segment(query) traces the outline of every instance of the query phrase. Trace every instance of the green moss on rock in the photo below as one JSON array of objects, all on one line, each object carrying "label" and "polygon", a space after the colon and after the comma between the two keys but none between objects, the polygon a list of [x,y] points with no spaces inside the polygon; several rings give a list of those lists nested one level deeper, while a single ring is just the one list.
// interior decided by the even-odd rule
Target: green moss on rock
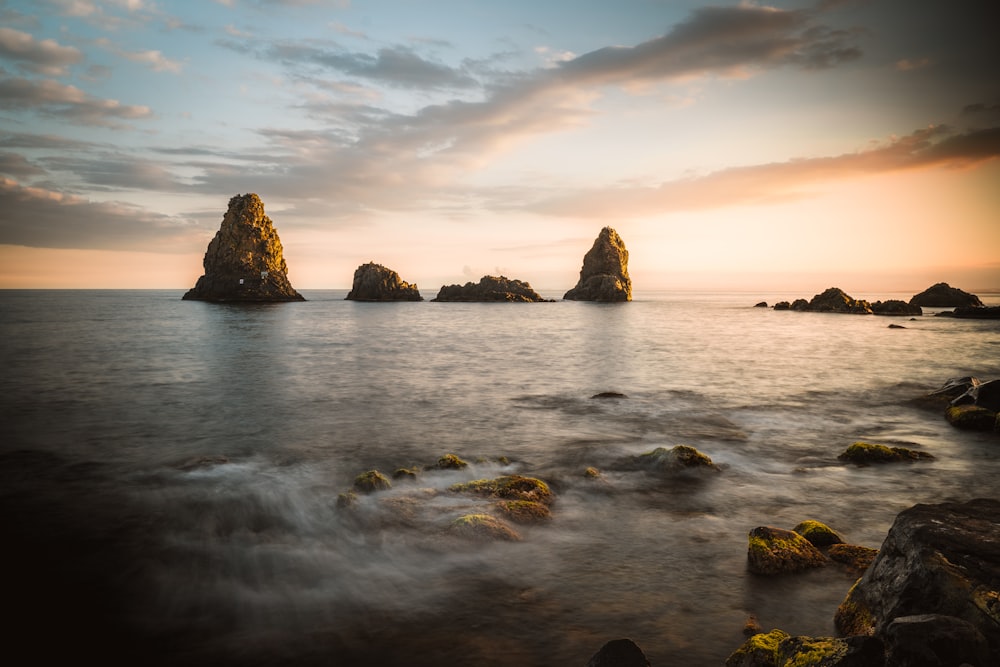
[{"label": "green moss on rock", "polygon": [[899,447],[889,447],[884,445],[861,442],[854,442],[845,451],[838,456],[838,460],[858,464],[882,463],[930,459],[934,456],[926,452]]},{"label": "green moss on rock", "polygon": [[861,598],[857,591],[859,580],[852,587],[843,601],[837,608],[834,619],[836,629],[842,636],[873,635],[875,631],[875,620],[871,611],[868,606]]},{"label": "green moss on rock", "polygon": [[998,421],[998,414],[984,407],[970,404],[947,407],[945,414],[946,419],[953,427],[969,430],[982,430],[987,431],[994,430]]},{"label": "green moss on rock", "polygon": [[415,468],[399,468],[393,472],[393,479],[400,480],[415,480],[418,475],[418,470]]},{"label": "green moss on rock", "polygon": [[751,571],[760,574],[775,574],[795,572],[825,565],[828,559],[805,538],[795,532],[768,526],[760,526],[750,531],[748,541],[748,566]]},{"label": "green moss on rock", "polygon": [[377,470],[371,470],[357,476],[354,481],[353,488],[357,491],[364,493],[370,493],[378,491],[390,489],[392,485],[389,479],[383,474]]},{"label": "green moss on rock", "polygon": [[778,651],[782,642],[791,636],[779,629],[774,629],[768,633],[762,633],[756,634],[747,639],[737,650],[728,657],[725,663],[725,667],[780,667]]},{"label": "green moss on rock", "polygon": [[449,453],[439,458],[436,465],[440,469],[462,469],[467,467],[468,463],[457,456],[457,455]]},{"label": "green moss on rock", "polygon": [[693,447],[685,445],[678,445],[670,449],[660,447],[634,458],[635,463],[641,468],[668,472],[689,469],[703,469],[717,471],[719,470],[710,457],[702,453]]},{"label": "green moss on rock", "polygon": [[504,500],[497,503],[497,509],[506,518],[517,523],[528,524],[545,522],[551,518],[551,513],[548,506],[540,502],[527,500]]},{"label": "green moss on rock", "polygon": [[539,479],[517,475],[509,475],[490,479],[481,479],[452,485],[448,490],[459,493],[467,493],[510,500],[523,500],[534,501],[550,505],[554,498],[551,490],[546,483]]},{"label": "green moss on rock", "polygon": [[449,531],[463,538],[478,542],[499,541],[520,541],[521,537],[512,527],[502,520],[487,514],[467,514],[455,519],[450,526]]},{"label": "green moss on rock", "polygon": [[847,565],[849,568],[858,572],[862,572],[868,568],[874,560],[878,553],[877,549],[857,545],[845,544],[834,544],[830,546],[827,554],[830,559]]},{"label": "green moss on rock", "polygon": [[844,540],[834,531],[823,523],[813,520],[806,520],[799,524],[792,530],[805,538],[816,547],[825,547],[834,544],[843,543]]}]

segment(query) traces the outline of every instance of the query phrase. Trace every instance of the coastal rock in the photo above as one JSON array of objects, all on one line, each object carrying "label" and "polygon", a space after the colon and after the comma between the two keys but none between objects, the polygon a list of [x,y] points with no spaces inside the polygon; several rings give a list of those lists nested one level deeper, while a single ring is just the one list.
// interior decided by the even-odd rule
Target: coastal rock
[{"label": "coastal rock", "polygon": [[874,315],[893,316],[911,316],[923,314],[922,308],[918,305],[914,305],[901,300],[889,300],[885,301],[877,301],[871,304],[871,309]]},{"label": "coastal rock", "polygon": [[970,623],[957,617],[933,614],[898,617],[887,626],[884,637],[888,664],[893,666],[926,665],[957,667],[964,665],[991,665],[988,644],[984,636]]},{"label": "coastal rock", "polygon": [[678,445],[672,448],[659,447],[649,452],[636,456],[629,457],[620,467],[625,469],[638,470],[660,473],[676,473],[686,471],[696,471],[700,470],[717,472],[721,469],[714,463],[711,458],[693,447],[685,445]]},{"label": "coastal rock", "polygon": [[486,275],[477,283],[468,282],[464,285],[452,285],[442,286],[437,295],[432,301],[439,302],[543,302],[547,300],[542,297],[526,282],[513,279],[509,279],[504,276],[490,276]]},{"label": "coastal rock", "polygon": [[998,417],[997,413],[974,404],[950,405],[945,412],[945,418],[951,425],[959,429],[987,431],[994,430]]},{"label": "coastal rock", "polygon": [[878,550],[858,545],[846,544],[838,543],[840,544],[832,544],[828,549],[827,554],[830,559],[848,566],[852,571],[862,572],[868,568],[878,554]]},{"label": "coastal rock", "polygon": [[347,296],[346,300],[381,302],[388,301],[423,301],[416,285],[402,281],[398,273],[384,266],[373,262],[369,262],[358,267],[354,274],[352,289]]},{"label": "coastal rock", "polygon": [[[843,635],[878,635],[893,644],[894,638],[908,633],[897,627],[891,630],[889,626],[905,617],[933,615],[956,617],[968,623],[986,639],[989,653],[988,660],[971,664],[1000,664],[1000,499],[976,499],[961,503],[919,504],[899,513],[890,529],[875,560],[838,608],[835,618],[836,629]],[[928,662],[923,664],[959,664],[950,662],[936,663]],[[958,630],[967,636],[966,630]]]},{"label": "coastal rock", "polygon": [[793,530],[796,533],[807,539],[810,543],[817,547],[826,547],[835,544],[843,543],[843,539],[834,531],[826,525],[818,521],[812,520],[806,520],[798,524]]},{"label": "coastal rock", "polygon": [[725,667],[791,667],[800,665],[814,667],[884,667],[882,644],[876,639],[868,637],[852,637],[844,639],[824,637],[790,636],[778,628],[768,633],[762,633],[752,636],[726,660]]},{"label": "coastal rock", "polygon": [[934,308],[938,307],[951,308],[964,306],[979,307],[984,306],[978,296],[950,286],[946,283],[942,282],[934,285],[920,293],[913,296],[909,301],[910,305]]},{"label": "coastal rock", "polygon": [[527,524],[532,524],[541,523],[547,521],[551,518],[551,512],[548,506],[541,502],[528,500],[501,500],[496,505],[497,510],[506,518],[516,523]]},{"label": "coastal rock", "polygon": [[963,319],[1000,319],[1000,306],[979,307],[973,306],[966,306],[964,307],[956,307],[952,313],[953,317]]},{"label": "coastal rock", "polygon": [[899,447],[889,447],[884,445],[861,442],[855,442],[837,457],[841,461],[863,465],[874,463],[883,463],[907,461],[926,459],[934,459],[933,455],[926,452]]},{"label": "coastal rock", "polygon": [[471,541],[480,542],[503,541],[521,541],[521,536],[510,525],[498,518],[485,514],[466,514],[454,520],[449,529],[451,533]]},{"label": "coastal rock", "polygon": [[448,490],[455,493],[466,493],[506,500],[523,500],[539,502],[545,504],[551,504],[554,498],[550,488],[546,483],[539,479],[517,475],[510,475],[489,479],[483,479],[454,484]]},{"label": "coastal rock", "polygon": [[812,544],[796,532],[769,526],[759,526],[750,531],[748,539],[748,568],[755,573],[769,575],[796,572],[825,565],[828,561],[826,557]]},{"label": "coastal rock", "polygon": [[867,301],[854,299],[839,288],[832,287],[815,296],[809,302],[808,310],[812,312],[826,312],[856,314],[872,314],[872,307]]},{"label": "coastal rock", "polygon": [[790,306],[790,310],[800,312],[804,312],[810,310],[810,302],[802,298],[800,298],[793,301]]},{"label": "coastal rock", "polygon": [[757,303],[756,303],[754,307],[757,308],[768,308],[768,305],[766,301],[762,301]]},{"label": "coastal rock", "polygon": [[650,663],[640,648],[630,639],[624,638],[607,642],[587,663],[587,667],[650,667]]},{"label": "coastal rock", "polygon": [[562,297],[566,300],[610,302],[632,301],[632,284],[627,271],[628,253],[622,240],[615,230],[604,226],[591,248],[584,257],[578,284]]},{"label": "coastal rock", "polygon": [[353,489],[363,493],[372,493],[378,491],[390,489],[392,485],[388,478],[382,473],[376,470],[371,470],[357,476],[353,483]]},{"label": "coastal rock", "polygon": [[220,228],[209,244],[203,260],[204,272],[193,288],[183,295],[182,299],[218,302],[271,302],[304,301],[303,297],[292,287],[287,277],[287,268],[281,243],[271,220],[265,215],[264,206],[257,194],[250,193],[232,197]]},{"label": "coastal rock", "polygon": [[773,310],[790,310],[791,306],[790,302],[786,301],[779,301],[773,306]]}]

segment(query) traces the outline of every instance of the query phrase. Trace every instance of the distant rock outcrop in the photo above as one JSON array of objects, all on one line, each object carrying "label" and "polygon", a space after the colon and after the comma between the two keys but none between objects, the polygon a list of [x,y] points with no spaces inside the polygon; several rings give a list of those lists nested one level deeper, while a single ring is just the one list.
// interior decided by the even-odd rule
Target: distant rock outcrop
[{"label": "distant rock outcrop", "polygon": [[871,310],[875,315],[894,316],[919,316],[923,314],[922,308],[918,305],[910,304],[901,300],[892,299],[884,301],[877,301],[871,304]]},{"label": "distant rock outcrop", "polygon": [[183,299],[219,302],[267,302],[304,301],[303,297],[292,287],[287,277],[287,269],[280,240],[271,220],[264,214],[264,206],[257,194],[250,193],[232,197],[220,228],[210,243],[203,260],[204,272],[193,288],[183,295]]},{"label": "distant rock outcrop", "polygon": [[926,307],[944,307],[948,308],[965,306],[980,307],[984,305],[978,296],[950,286],[943,282],[934,285],[922,292],[913,296],[908,303],[912,305]]},{"label": "distant rock outcrop", "polygon": [[402,281],[398,273],[384,266],[373,262],[369,262],[358,267],[354,274],[352,289],[347,296],[345,300],[370,301],[382,302],[387,301],[423,301],[416,285]]},{"label": "distant rock outcrop", "polygon": [[952,313],[954,318],[977,319],[1000,319],[1000,306],[965,306],[963,307],[956,307]]},{"label": "distant rock outcrop", "polygon": [[872,314],[872,308],[870,302],[863,300],[857,300],[847,294],[839,288],[832,287],[815,296],[809,302],[808,310],[814,312],[827,312],[857,314]]},{"label": "distant rock outcrop", "polygon": [[591,248],[584,257],[579,280],[576,286],[565,293],[563,298],[567,300],[611,302],[632,301],[632,285],[627,270],[628,252],[621,238],[613,228],[604,227]]},{"label": "distant rock outcrop", "polygon": [[438,294],[432,301],[439,302],[543,302],[547,300],[542,297],[526,282],[506,278],[505,276],[485,276],[477,283],[468,282],[464,285],[452,285],[442,286]]}]

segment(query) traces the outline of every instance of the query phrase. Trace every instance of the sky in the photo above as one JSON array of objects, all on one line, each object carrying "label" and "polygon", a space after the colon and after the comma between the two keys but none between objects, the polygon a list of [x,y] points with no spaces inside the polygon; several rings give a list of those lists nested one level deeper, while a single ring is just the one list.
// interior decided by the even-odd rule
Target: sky
[{"label": "sky", "polygon": [[628,249],[634,290],[687,289],[785,290],[795,299],[837,285],[859,299],[887,291],[919,291],[941,280],[970,291],[1000,290],[1000,57],[991,0],[792,0],[780,1],[604,0],[0,0],[0,288],[190,288],[203,272],[202,259],[233,195],[256,192],[279,233],[292,284],[299,289],[350,288],[355,268],[369,260],[388,266],[431,298],[440,286],[500,274],[558,293],[575,285],[584,255],[604,225],[617,229]]}]

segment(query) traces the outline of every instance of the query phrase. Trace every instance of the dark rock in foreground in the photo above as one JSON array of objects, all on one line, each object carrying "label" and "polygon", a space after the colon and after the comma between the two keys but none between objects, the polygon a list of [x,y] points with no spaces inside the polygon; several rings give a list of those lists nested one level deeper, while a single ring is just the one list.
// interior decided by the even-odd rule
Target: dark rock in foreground
[{"label": "dark rock in foreground", "polygon": [[576,286],[565,293],[563,299],[568,300],[608,302],[617,302],[632,301],[632,284],[627,270],[628,252],[620,236],[610,227],[604,227],[591,248],[584,257],[579,280]]},{"label": "dark rock in foreground", "polygon": [[587,667],[650,667],[650,663],[640,648],[630,639],[624,638],[607,642],[587,663]]},{"label": "dark rock in foreground", "polygon": [[913,296],[909,301],[910,305],[926,307],[960,307],[964,306],[979,307],[984,306],[978,296],[950,286],[943,282],[934,285],[922,292]]},{"label": "dark rock in foreground", "polygon": [[538,302],[551,301],[543,298],[526,282],[513,279],[509,279],[504,276],[485,276],[477,283],[468,282],[464,285],[455,285],[442,286],[438,294],[432,301],[439,302]]},{"label": "dark rock in foreground", "polygon": [[423,301],[416,285],[402,281],[398,273],[384,266],[373,262],[369,262],[358,267],[354,274],[352,289],[347,296],[345,300],[370,301],[378,302],[391,301]]},{"label": "dark rock in foreground", "polygon": [[750,531],[748,538],[748,551],[747,560],[749,570],[754,573],[770,575],[796,572],[825,565],[829,561],[813,544],[796,532],[770,526],[760,526]]},{"label": "dark rock in foreground", "polygon": [[[883,638],[890,650],[904,637],[905,651],[914,650],[916,640],[923,636],[923,650],[935,652],[930,636],[936,635],[967,638],[959,642],[975,652],[979,633],[988,645],[989,657],[971,655],[962,659],[974,665],[1000,664],[1000,499],[977,499],[962,503],[920,504],[902,512],[896,518],[874,562],[851,590],[838,609],[835,618],[837,629],[842,635],[875,635]],[[949,660],[941,662],[900,662],[896,664],[961,664],[953,661],[956,656],[938,656]],[[912,619],[931,614],[935,619]]]},{"label": "dark rock in foreground", "polygon": [[218,302],[269,302],[304,301],[303,297],[292,287],[287,277],[287,266],[283,256],[283,249],[272,221],[265,215],[263,203],[255,193],[232,197],[220,228],[210,243],[203,260],[204,272],[193,288],[183,295],[182,299]]},{"label": "dark rock in foreground", "polygon": [[798,665],[813,667],[882,667],[884,663],[882,643],[878,640],[870,637],[851,637],[844,639],[824,637],[791,636],[778,628],[768,633],[760,633],[751,637],[725,661],[725,667],[793,667]]}]

